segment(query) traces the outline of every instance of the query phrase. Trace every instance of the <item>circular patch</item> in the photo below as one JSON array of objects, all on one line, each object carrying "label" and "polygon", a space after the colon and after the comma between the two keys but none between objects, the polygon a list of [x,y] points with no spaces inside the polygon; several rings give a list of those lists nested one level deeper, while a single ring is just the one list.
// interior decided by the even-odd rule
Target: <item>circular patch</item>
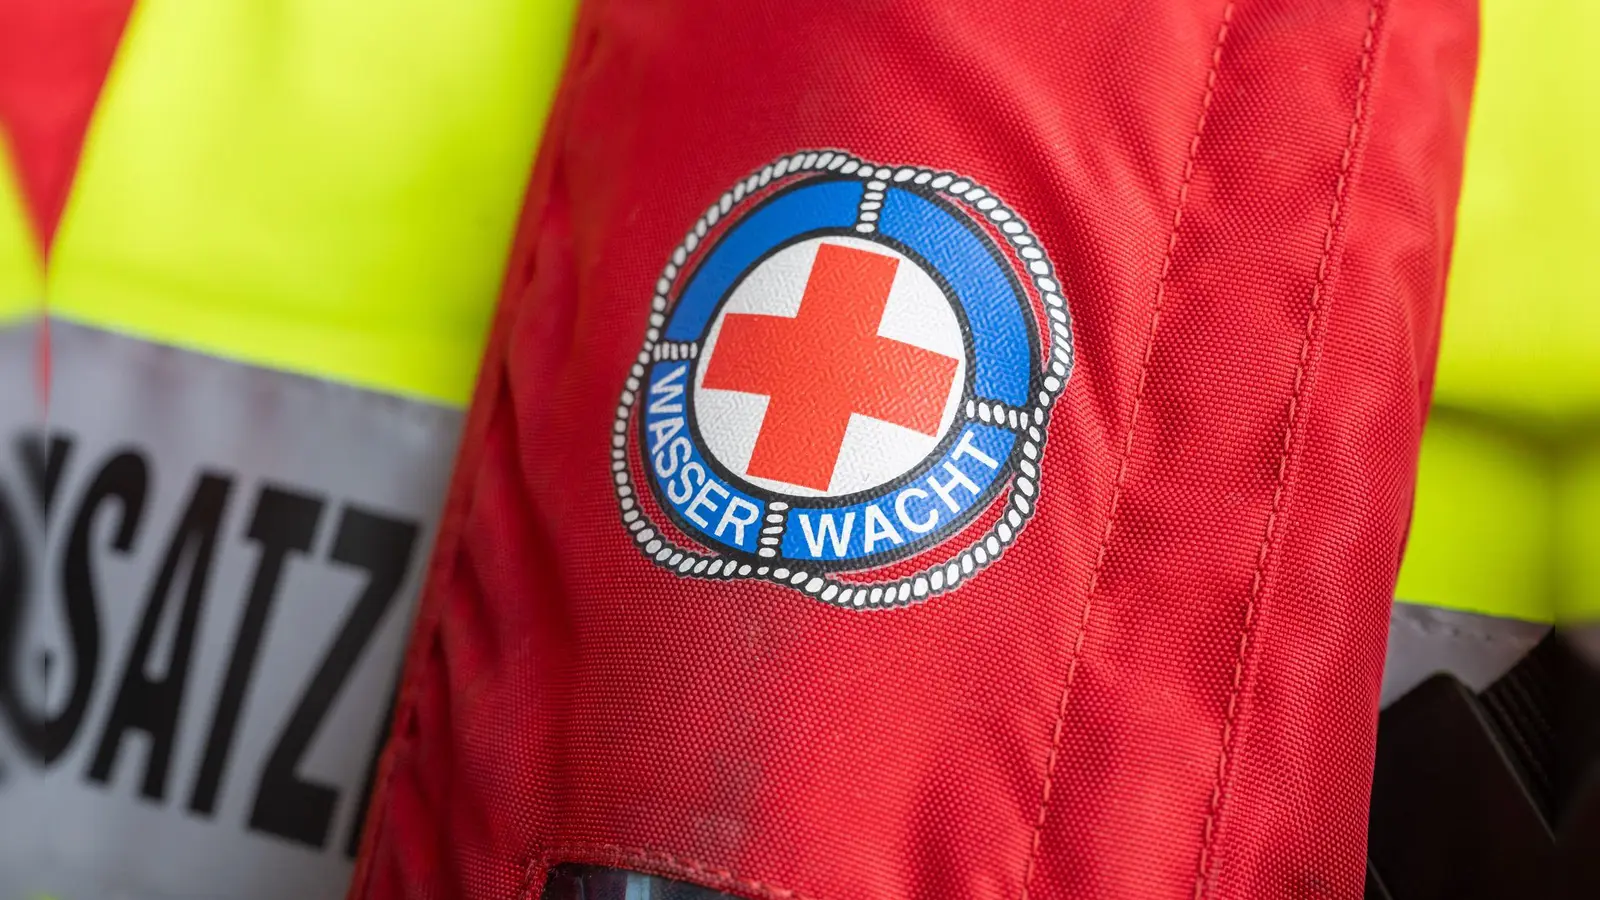
[{"label": "circular patch", "polygon": [[1022,220],[987,190],[951,172],[874,165],[838,151],[813,151],[782,158],[735,185],[695,223],[658,280],[645,340],[621,396],[613,439],[613,471],[623,523],[642,552],[657,564],[687,576],[776,581],[847,609],[902,606],[950,590],[999,557],[1025,526],[1034,508],[1050,407],[1071,373],[1073,356],[1069,314],[1050,261]]}]

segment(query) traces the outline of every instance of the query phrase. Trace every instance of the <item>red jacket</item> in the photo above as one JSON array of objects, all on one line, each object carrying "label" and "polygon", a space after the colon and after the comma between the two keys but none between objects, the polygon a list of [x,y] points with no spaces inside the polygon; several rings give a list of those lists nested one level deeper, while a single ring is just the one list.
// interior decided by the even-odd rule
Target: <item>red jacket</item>
[{"label": "red jacket", "polygon": [[1473,4],[1459,0],[1168,0],[1159,4],[922,2],[686,5],[600,0],[587,4],[533,184],[413,645],[354,898],[532,898],[553,863],[594,862],[659,873],[758,899],[1359,897],[1379,678],[1437,335],[1476,42]]}]

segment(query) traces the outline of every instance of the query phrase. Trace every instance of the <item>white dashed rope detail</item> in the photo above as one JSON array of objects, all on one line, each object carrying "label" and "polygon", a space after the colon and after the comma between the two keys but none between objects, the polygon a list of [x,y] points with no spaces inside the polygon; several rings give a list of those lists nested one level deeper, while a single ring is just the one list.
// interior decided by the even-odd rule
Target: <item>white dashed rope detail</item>
[{"label": "white dashed rope detail", "polygon": [[998,401],[988,401],[970,397],[965,401],[964,410],[967,419],[972,420],[1017,432],[1022,430],[1031,424],[1042,424],[1044,420],[1044,410],[1038,406],[1023,408],[1013,407]]},{"label": "white dashed rope detail", "polygon": [[[687,576],[707,578],[755,578],[793,587],[826,603],[848,609],[885,609],[913,604],[954,589],[998,558],[1015,539],[1037,505],[1047,413],[1070,377],[1074,360],[1070,315],[1052,264],[1020,216],[971,179],[932,169],[878,166],[837,150],[803,151],[778,160],[754,172],[711,205],[672,252],[655,287],[645,342],[628,376],[616,411],[612,439],[613,481],[623,523],[642,552],[657,564]],[[664,359],[694,359],[699,351],[697,342],[660,342],[671,291],[687,260],[714,225],[775,180],[801,173],[832,173],[862,179],[865,188],[857,212],[854,230],[865,235],[875,232],[887,189],[897,186],[935,192],[989,220],[1006,239],[1044,304],[1041,340],[1049,339],[1035,401],[1024,409],[968,397],[964,407],[968,417],[1016,431],[1021,442],[1003,512],[984,536],[944,561],[907,576],[883,582],[852,581],[778,560],[789,504],[770,500],[763,509],[756,557],[773,563],[754,562],[682,548],[666,539],[639,506],[627,459],[628,425],[648,364]]]},{"label": "white dashed rope detail", "polygon": [[[664,361],[687,360],[697,358],[699,347],[697,342],[662,342],[654,345],[652,352],[653,361]],[[653,327],[661,327],[653,323]]]},{"label": "white dashed rope detail", "polygon": [[857,232],[868,234],[875,232],[885,196],[886,184],[879,177],[875,176],[866,182],[858,210],[855,228]]}]

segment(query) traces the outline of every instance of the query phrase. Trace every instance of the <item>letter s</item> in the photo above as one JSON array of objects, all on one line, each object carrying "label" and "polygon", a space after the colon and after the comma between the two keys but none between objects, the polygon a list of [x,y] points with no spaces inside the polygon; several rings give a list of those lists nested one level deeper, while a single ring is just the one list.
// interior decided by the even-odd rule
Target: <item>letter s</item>
[{"label": "letter s", "polygon": [[664,480],[670,479],[678,469],[690,456],[691,446],[687,438],[680,436],[673,440],[664,450],[658,450],[654,459],[655,470],[658,476]]},{"label": "letter s", "polygon": [[[697,462],[689,462],[682,470],[677,484],[669,483],[667,490],[668,497],[676,505],[681,505],[687,502],[694,492],[699,482],[703,482],[706,476],[704,468]],[[682,489],[681,497],[674,488],[681,485]],[[698,479],[691,479],[693,475],[698,475]],[[695,480],[696,484],[691,484],[691,480]]]}]

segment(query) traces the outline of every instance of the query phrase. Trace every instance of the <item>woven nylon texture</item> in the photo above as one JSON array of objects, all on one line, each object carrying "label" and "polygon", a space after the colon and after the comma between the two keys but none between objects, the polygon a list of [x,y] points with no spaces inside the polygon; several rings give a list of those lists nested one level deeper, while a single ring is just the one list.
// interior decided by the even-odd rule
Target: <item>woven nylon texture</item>
[{"label": "woven nylon texture", "polygon": [[[549,865],[586,862],[658,873],[756,899],[1359,897],[1373,738],[1389,604],[1409,510],[1420,427],[1427,402],[1476,42],[1473,4],[1457,0],[1103,3],[723,3],[723,8],[600,0],[584,7],[477,395],[353,897],[507,898],[536,896]],[[1001,559],[954,591],[907,608],[865,614],[834,608],[784,586],[681,578],[643,558],[618,520],[609,457],[612,420],[662,266],[689,225],[733,182],[781,155],[820,147],[967,174],[1013,206],[1052,256],[1071,306],[1077,366],[1052,413],[1035,517]]]}]

